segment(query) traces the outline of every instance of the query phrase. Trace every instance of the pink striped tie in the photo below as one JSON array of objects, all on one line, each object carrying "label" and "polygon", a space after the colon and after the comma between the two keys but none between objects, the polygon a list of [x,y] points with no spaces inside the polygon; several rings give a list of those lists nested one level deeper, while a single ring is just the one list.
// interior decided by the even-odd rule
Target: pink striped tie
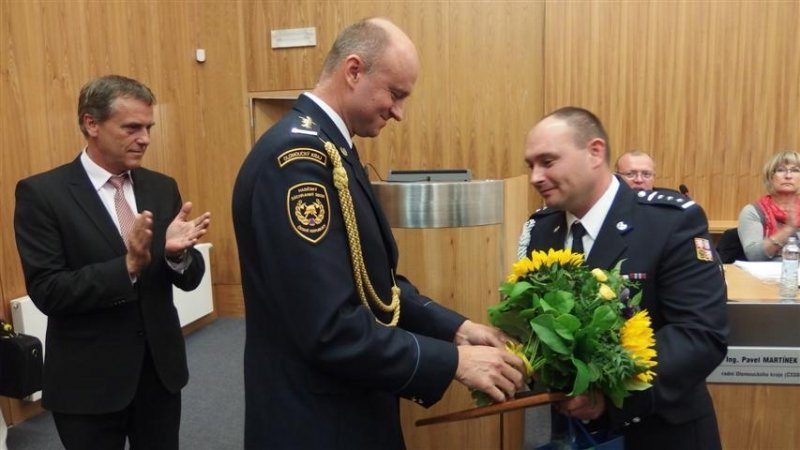
[{"label": "pink striped tie", "polygon": [[116,176],[112,176],[108,181],[115,189],[114,200],[115,209],[120,227],[121,234],[127,246],[129,235],[133,227],[135,217],[131,208],[125,197],[123,187],[128,177],[128,173]]}]

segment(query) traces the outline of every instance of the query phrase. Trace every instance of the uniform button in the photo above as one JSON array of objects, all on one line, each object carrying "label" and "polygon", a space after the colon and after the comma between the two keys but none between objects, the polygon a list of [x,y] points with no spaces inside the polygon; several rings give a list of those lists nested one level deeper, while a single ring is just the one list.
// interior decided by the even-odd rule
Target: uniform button
[{"label": "uniform button", "polygon": [[628,421],[624,422],[624,426],[626,427],[630,426],[630,422],[626,422]]},{"label": "uniform button", "polygon": [[632,422],[637,424],[641,422],[641,419],[638,417],[634,417],[632,420]]}]

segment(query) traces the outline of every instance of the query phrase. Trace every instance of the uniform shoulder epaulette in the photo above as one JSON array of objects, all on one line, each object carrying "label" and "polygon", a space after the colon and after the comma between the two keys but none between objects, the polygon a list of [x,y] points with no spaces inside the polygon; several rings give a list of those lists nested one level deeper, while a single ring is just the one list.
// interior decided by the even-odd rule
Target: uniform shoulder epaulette
[{"label": "uniform shoulder epaulette", "polygon": [[545,207],[536,210],[530,217],[530,219],[534,219],[535,220],[542,217],[558,212],[559,210],[555,208],[549,208],[545,206]]},{"label": "uniform shoulder epaulette", "polygon": [[313,121],[313,120],[310,116],[306,115],[307,116],[297,116],[290,130],[294,134],[301,134],[313,136],[317,136],[319,133],[319,125]]},{"label": "uniform shoulder epaulette", "polygon": [[311,161],[327,167],[328,162],[328,156],[321,148],[319,133],[319,126],[314,122],[310,116],[297,116],[292,123],[291,132],[294,135],[290,141],[293,146],[280,153],[277,157],[277,164],[282,168],[292,163],[302,161]]},{"label": "uniform shoulder epaulette", "polygon": [[658,190],[652,191],[639,191],[637,194],[638,203],[643,204],[672,207],[678,209],[685,210],[697,204],[694,201],[680,193],[667,190],[664,191]]}]

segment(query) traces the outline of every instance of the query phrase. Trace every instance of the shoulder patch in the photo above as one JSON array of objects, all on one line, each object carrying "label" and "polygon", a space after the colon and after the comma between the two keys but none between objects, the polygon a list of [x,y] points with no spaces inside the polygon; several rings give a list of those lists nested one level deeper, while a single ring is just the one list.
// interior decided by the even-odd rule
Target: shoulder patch
[{"label": "shoulder patch", "polygon": [[698,260],[703,261],[709,262],[713,262],[714,260],[713,254],[711,250],[711,245],[709,240],[705,238],[695,237],[694,240],[694,244],[696,252],[696,256]]},{"label": "shoulder patch", "polygon": [[329,200],[326,188],[321,184],[310,182],[294,184],[287,192],[287,210],[289,222],[296,234],[308,242],[315,244],[321,241],[328,231],[330,220],[330,211]]},{"label": "shoulder patch", "polygon": [[669,206],[678,209],[685,210],[697,204],[694,201],[678,193],[670,191],[657,191],[639,191],[637,194],[637,199],[640,204],[645,204],[663,206]]},{"label": "shoulder patch", "polygon": [[282,168],[288,164],[298,161],[305,160],[312,161],[320,164],[326,167],[328,157],[325,153],[319,150],[311,148],[297,148],[289,150],[282,153],[277,157],[278,165]]},{"label": "shoulder patch", "polygon": [[318,125],[314,122],[310,116],[299,116],[295,125],[291,128],[291,132],[297,134],[303,134],[307,135],[316,136],[319,134],[319,129]]}]

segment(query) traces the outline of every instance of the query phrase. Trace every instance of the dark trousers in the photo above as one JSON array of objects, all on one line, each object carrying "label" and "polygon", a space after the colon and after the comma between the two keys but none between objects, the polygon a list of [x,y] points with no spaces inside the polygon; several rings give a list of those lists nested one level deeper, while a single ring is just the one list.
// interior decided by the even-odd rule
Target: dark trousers
[{"label": "dark trousers", "polygon": [[633,424],[623,431],[625,438],[625,448],[635,450],[639,449],[656,450],[721,450],[721,445],[717,422],[714,413],[682,424],[671,424],[656,416],[646,418],[639,424]]},{"label": "dark trousers", "polygon": [[177,450],[181,409],[181,394],[167,391],[159,379],[152,362],[152,358],[148,349],[145,354],[138,386],[133,400],[127,407],[120,411],[102,414],[67,414],[52,412],[59,436],[66,450],[120,450],[125,448],[126,437],[130,443],[130,450]]}]

